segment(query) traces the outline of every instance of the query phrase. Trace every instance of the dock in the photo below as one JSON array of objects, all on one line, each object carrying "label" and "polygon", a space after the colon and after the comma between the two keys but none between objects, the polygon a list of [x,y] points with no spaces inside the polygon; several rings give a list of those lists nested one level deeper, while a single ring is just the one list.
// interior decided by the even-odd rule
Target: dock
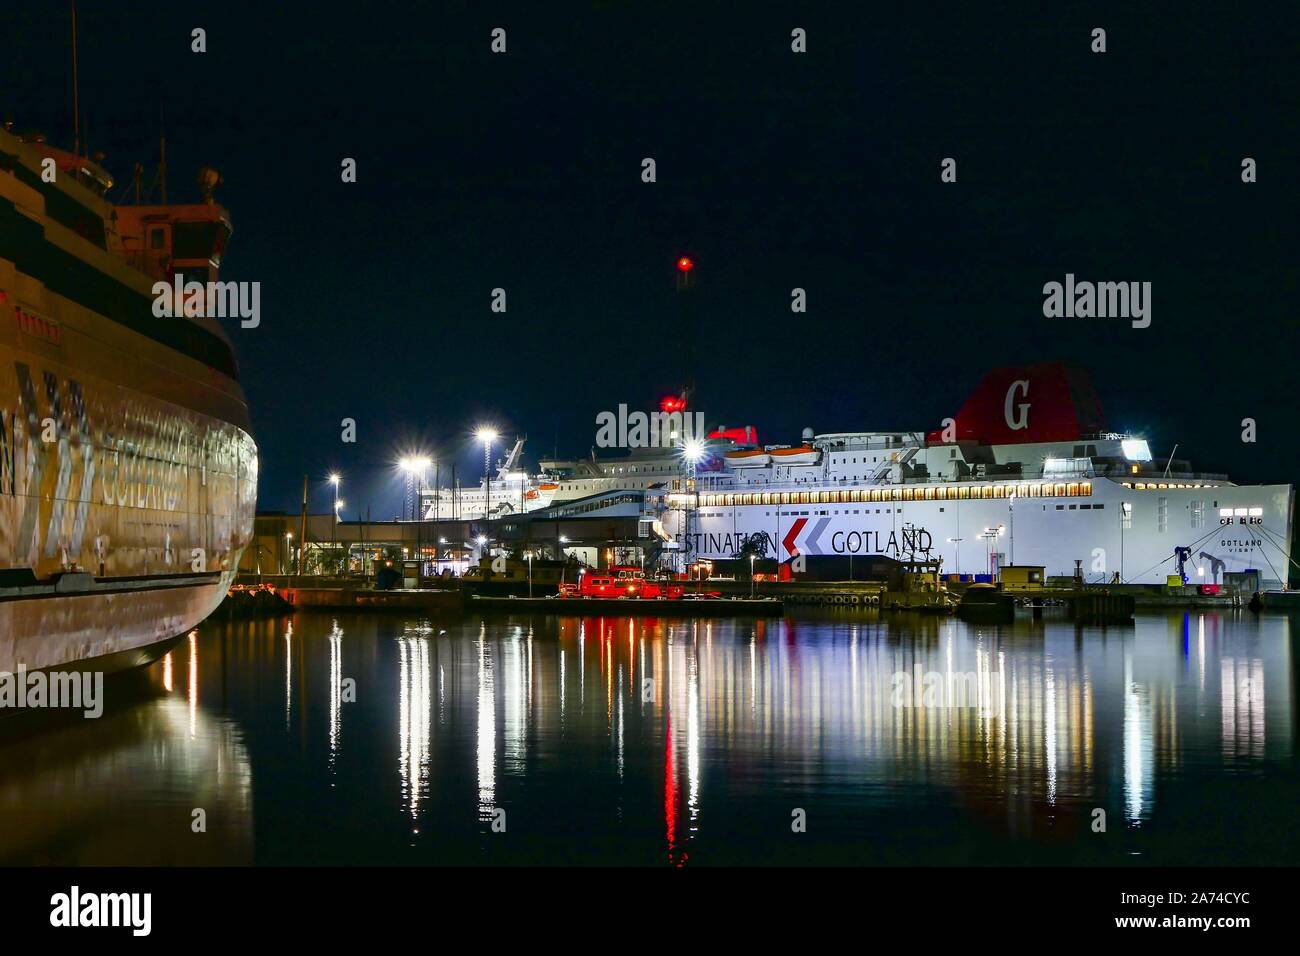
[{"label": "dock", "polygon": [[466,609],[473,611],[499,611],[545,613],[574,616],[651,616],[692,617],[747,616],[775,617],[784,614],[784,604],[780,599],[727,597],[712,599],[571,598],[542,597],[538,598],[498,597],[475,595],[466,602]]},{"label": "dock", "polygon": [[463,592],[456,590],[409,589],[375,590],[357,588],[320,588],[292,587],[279,591],[292,608],[325,609],[421,611],[428,613],[457,613],[464,609]]}]

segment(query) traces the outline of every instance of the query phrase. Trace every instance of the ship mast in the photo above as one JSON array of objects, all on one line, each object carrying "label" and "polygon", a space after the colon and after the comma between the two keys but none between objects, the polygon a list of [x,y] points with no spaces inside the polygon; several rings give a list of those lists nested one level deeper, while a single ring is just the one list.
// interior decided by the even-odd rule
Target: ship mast
[{"label": "ship mast", "polygon": [[74,126],[74,156],[80,158],[79,113],[79,96],[76,11],[75,0],[71,0],[72,51],[73,69]]}]

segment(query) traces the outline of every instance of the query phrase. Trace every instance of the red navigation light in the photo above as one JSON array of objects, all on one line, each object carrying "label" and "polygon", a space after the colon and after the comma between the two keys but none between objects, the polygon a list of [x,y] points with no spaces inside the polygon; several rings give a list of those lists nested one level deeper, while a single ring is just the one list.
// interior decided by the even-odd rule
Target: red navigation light
[{"label": "red navigation light", "polygon": [[676,263],[677,269],[683,273],[691,271],[694,267],[693,260],[688,257],[684,256],[678,259]]},{"label": "red navigation light", "polygon": [[661,400],[660,407],[662,412],[670,414],[676,412],[681,412],[686,410],[686,399],[673,396],[666,396]]}]

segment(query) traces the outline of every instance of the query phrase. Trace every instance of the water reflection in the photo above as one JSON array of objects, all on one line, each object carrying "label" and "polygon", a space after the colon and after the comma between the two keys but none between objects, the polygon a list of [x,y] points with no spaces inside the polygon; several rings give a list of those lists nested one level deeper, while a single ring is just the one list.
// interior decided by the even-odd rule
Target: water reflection
[{"label": "water reflection", "polygon": [[478,781],[478,810],[480,819],[488,819],[495,805],[496,706],[494,682],[486,634],[486,625],[482,624],[476,645],[478,654],[477,719],[476,742]]},{"label": "water reflection", "polygon": [[418,817],[421,798],[428,782],[431,727],[431,688],[430,657],[427,637],[407,635],[399,639],[399,712],[400,756],[399,771],[403,785],[404,802],[412,819]]},{"label": "water reflection", "polygon": [[342,644],[343,632],[335,619],[329,637],[330,684],[329,693],[330,708],[329,713],[329,735],[330,767],[334,768],[338,753],[342,724],[343,673],[342,668]]},{"label": "water reflection", "polygon": [[[383,616],[346,615],[214,624],[187,638],[147,675],[152,696],[57,732],[79,742],[57,799],[39,758],[54,738],[46,732],[0,743],[0,797],[35,822],[4,859],[56,856],[63,816],[90,835],[106,805],[129,831],[146,831],[199,805],[242,834],[243,851],[263,863],[732,863],[1261,862],[1300,863],[1289,815],[1297,794],[1290,619],[1233,612],[1142,616],[1132,628],[1076,631],[1067,621],[1021,621],[1010,627],[973,627],[957,621],[856,613],[773,621],[510,617],[440,624]],[[131,863],[151,852],[128,834],[84,840]],[[1098,807],[1112,820],[1104,836],[1089,826]],[[490,826],[501,809],[509,812],[509,839]],[[809,823],[805,834],[792,831],[792,813],[802,810]],[[1208,803],[1250,812],[1206,814]],[[78,787],[92,767],[97,786]],[[252,840],[254,785],[259,825]]]},{"label": "water reflection", "polygon": [[[245,865],[253,862],[252,770],[243,739],[232,722],[206,713],[199,705],[200,641],[192,634],[159,662],[153,675],[137,673],[106,682],[107,707],[99,719],[44,713],[6,719],[0,727],[0,801],[6,825],[0,828],[0,863],[7,865]],[[186,675],[184,688],[173,686],[177,656]]]}]

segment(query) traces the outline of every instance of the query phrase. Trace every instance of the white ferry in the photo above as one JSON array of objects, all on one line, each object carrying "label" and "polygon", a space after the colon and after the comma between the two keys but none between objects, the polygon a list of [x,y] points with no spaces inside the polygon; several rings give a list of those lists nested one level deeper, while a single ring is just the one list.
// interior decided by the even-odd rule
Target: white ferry
[{"label": "white ferry", "polygon": [[[530,512],[615,491],[665,492],[680,488],[688,470],[681,449],[673,446],[627,449],[618,454],[597,455],[594,449],[589,458],[563,459],[556,457],[540,459],[538,474],[532,474],[520,466],[524,441],[521,437],[497,467],[489,488],[484,480],[471,487],[428,489],[421,490],[421,511],[425,520],[498,518]],[[755,437],[753,429],[722,429],[712,431],[703,444],[714,453],[710,460],[715,468],[721,469],[724,453],[737,447],[737,436]]]},{"label": "white ferry", "polygon": [[1048,576],[1081,576],[1089,582],[1164,583],[1175,573],[1192,583],[1221,584],[1229,572],[1257,571],[1261,588],[1285,587],[1291,557],[1294,492],[1292,484],[1236,485],[1223,475],[1198,473],[1180,459],[1155,460],[1145,438],[1107,431],[1087,375],[1058,363],[1000,369],[987,375],[956,416],[934,432],[875,431],[823,434],[805,430],[803,443],[791,446],[754,446],[723,452],[724,470],[683,483],[681,493],[669,494],[661,525],[686,562],[758,552],[786,563],[801,556],[885,555],[896,558],[924,555],[941,560],[944,573],[989,574],[1008,564],[1044,566]]}]

